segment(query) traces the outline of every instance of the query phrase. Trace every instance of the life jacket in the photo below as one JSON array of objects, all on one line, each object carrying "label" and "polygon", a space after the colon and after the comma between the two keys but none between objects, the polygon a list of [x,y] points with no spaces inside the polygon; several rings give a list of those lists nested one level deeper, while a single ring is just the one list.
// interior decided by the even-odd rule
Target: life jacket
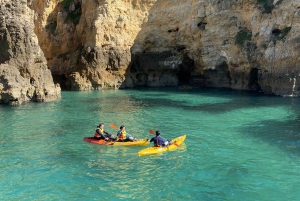
[{"label": "life jacket", "polygon": [[103,134],[104,133],[104,129],[97,128],[95,132],[94,137],[98,137],[97,138],[101,137],[97,132],[98,129],[100,133]]},{"label": "life jacket", "polygon": [[120,140],[122,140],[126,139],[126,131],[122,131],[121,133],[119,130],[120,135],[119,133],[119,136],[118,136]]}]

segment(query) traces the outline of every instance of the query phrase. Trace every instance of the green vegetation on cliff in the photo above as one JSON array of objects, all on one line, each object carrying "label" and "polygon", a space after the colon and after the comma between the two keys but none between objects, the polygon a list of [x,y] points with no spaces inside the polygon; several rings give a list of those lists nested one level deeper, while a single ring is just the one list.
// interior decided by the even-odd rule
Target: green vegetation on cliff
[{"label": "green vegetation on cliff", "polygon": [[272,31],[273,39],[275,42],[278,41],[282,41],[284,42],[286,37],[290,31],[292,27],[285,27],[285,28],[281,30],[277,29],[275,29]]},{"label": "green vegetation on cliff", "polygon": [[252,32],[245,28],[242,28],[237,34],[235,38],[235,44],[239,45],[243,45],[245,41],[251,41],[252,37]]},{"label": "green vegetation on cliff", "polygon": [[[68,21],[72,21],[75,25],[79,23],[79,21],[81,14],[81,4],[80,2],[74,3],[74,1],[72,0],[60,0],[59,2],[63,7],[68,14],[66,20]],[[70,9],[71,3],[75,4],[74,5],[73,9]]]},{"label": "green vegetation on cliff", "polygon": [[260,5],[263,10],[263,12],[267,13],[271,13],[274,8],[274,0],[257,0],[258,4]]},{"label": "green vegetation on cliff", "polygon": [[62,4],[65,9],[68,9],[73,0],[60,0],[59,2]]},{"label": "green vegetation on cliff", "polygon": [[74,24],[78,24],[79,23],[79,19],[81,15],[81,13],[75,13],[72,12],[68,13],[67,21],[68,20],[69,20],[73,22]]}]

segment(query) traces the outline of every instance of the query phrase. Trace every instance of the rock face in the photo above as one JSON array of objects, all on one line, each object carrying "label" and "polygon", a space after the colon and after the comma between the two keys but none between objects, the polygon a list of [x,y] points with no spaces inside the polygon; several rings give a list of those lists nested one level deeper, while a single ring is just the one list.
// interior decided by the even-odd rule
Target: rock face
[{"label": "rock face", "polygon": [[[274,94],[284,96],[298,96],[300,80],[299,47],[300,37],[298,33],[300,16],[300,1],[296,0],[287,1],[277,0],[191,0],[184,1],[177,0],[158,0],[149,11],[148,21],[143,26],[136,39],[132,48],[133,62],[128,72],[135,71],[137,75],[143,74],[144,82],[148,85],[164,85],[161,81],[164,74],[154,75],[155,68],[163,69],[172,77],[177,72],[178,83],[187,83],[197,86],[220,87],[256,91],[261,91],[267,94]],[[133,76],[129,74],[128,79],[131,86],[136,84],[134,79],[130,80]]]},{"label": "rock face", "polygon": [[0,80],[0,103],[11,104],[19,104],[25,101],[33,101],[40,102],[54,100],[60,98],[60,87],[54,84],[50,70],[47,68],[46,61],[41,50],[38,45],[38,41],[34,31],[33,17],[34,15],[33,11],[27,7],[27,0],[18,0],[14,1],[6,0],[0,0]]},{"label": "rock face", "polygon": [[141,28],[141,24],[147,19],[148,10],[156,0],[128,0],[124,1],[118,0],[64,0],[56,1],[32,0],[31,7],[36,12],[35,23],[35,31],[39,39],[39,43],[44,52],[50,68],[56,81],[61,83],[61,87],[70,90],[88,90],[108,88],[119,88],[125,78],[125,72],[131,60],[131,56],[130,49],[138,32]]},{"label": "rock face", "polygon": [[[94,89],[145,86],[174,86],[188,84],[197,87],[203,86],[228,88],[255,91],[284,96],[298,96],[299,89],[300,67],[298,60],[300,53],[299,47],[300,37],[298,33],[300,21],[300,0],[294,0],[287,1],[279,0],[132,0],[31,0],[31,7],[35,12],[35,32],[39,39],[39,43],[45,54],[48,64],[56,81],[60,83],[62,87],[71,90],[89,90]],[[8,51],[3,57],[9,57]]]}]

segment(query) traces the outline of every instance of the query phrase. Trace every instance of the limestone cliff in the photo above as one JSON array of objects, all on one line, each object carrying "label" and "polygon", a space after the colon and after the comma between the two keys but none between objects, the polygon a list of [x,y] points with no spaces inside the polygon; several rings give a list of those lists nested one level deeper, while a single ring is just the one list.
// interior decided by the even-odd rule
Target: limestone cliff
[{"label": "limestone cliff", "polygon": [[62,87],[71,90],[87,90],[117,87],[121,85],[125,78],[124,74],[131,60],[130,48],[143,22],[147,17],[148,10],[153,4],[155,0],[59,0],[46,1],[42,0],[32,0],[31,7],[36,12],[35,25],[35,31],[39,38],[39,43],[44,52],[50,68],[57,81],[60,82]]},{"label": "limestone cliff", "polygon": [[220,87],[256,91],[285,96],[298,96],[300,71],[298,61],[300,51],[298,47],[300,39],[298,34],[300,15],[300,0],[294,0],[287,1],[279,0],[130,0],[31,0],[31,7],[35,12],[35,32],[39,39],[39,44],[44,52],[50,68],[57,82],[61,83],[64,88],[72,90],[88,90],[115,87],[154,86],[176,86],[182,84],[189,84],[195,86]]},{"label": "limestone cliff", "polygon": [[46,61],[41,50],[38,45],[38,41],[34,31],[33,17],[34,15],[33,11],[27,7],[27,0],[18,0],[14,1],[6,0],[0,0],[0,103],[13,104],[19,104],[25,101],[34,101],[38,102],[54,100],[60,97],[60,87],[54,84],[50,70],[47,68]]},{"label": "limestone cliff", "polygon": [[[261,91],[265,93],[286,96],[298,96],[300,75],[300,64],[298,60],[300,55],[299,44],[300,1],[296,0],[287,1],[277,0],[191,0],[184,1],[177,0],[158,0],[149,11],[148,21],[143,26],[132,48],[133,64],[128,71],[137,70],[137,74],[143,74],[144,82],[150,85],[157,84],[164,74],[156,75],[149,70],[165,68],[169,65],[169,70],[165,70],[166,73],[177,73],[178,83],[189,83],[195,86],[221,87],[246,90]],[[130,75],[126,81],[130,79],[135,76]],[[136,80],[132,81],[136,84]]]}]

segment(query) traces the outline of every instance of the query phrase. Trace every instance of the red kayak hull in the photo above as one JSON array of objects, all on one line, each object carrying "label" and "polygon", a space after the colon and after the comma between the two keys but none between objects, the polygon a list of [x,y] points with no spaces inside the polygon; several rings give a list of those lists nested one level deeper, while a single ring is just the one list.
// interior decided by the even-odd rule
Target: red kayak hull
[{"label": "red kayak hull", "polygon": [[106,141],[102,139],[100,140],[98,140],[93,137],[84,137],[83,140],[87,142],[97,144],[101,144],[105,145],[108,143]]}]

